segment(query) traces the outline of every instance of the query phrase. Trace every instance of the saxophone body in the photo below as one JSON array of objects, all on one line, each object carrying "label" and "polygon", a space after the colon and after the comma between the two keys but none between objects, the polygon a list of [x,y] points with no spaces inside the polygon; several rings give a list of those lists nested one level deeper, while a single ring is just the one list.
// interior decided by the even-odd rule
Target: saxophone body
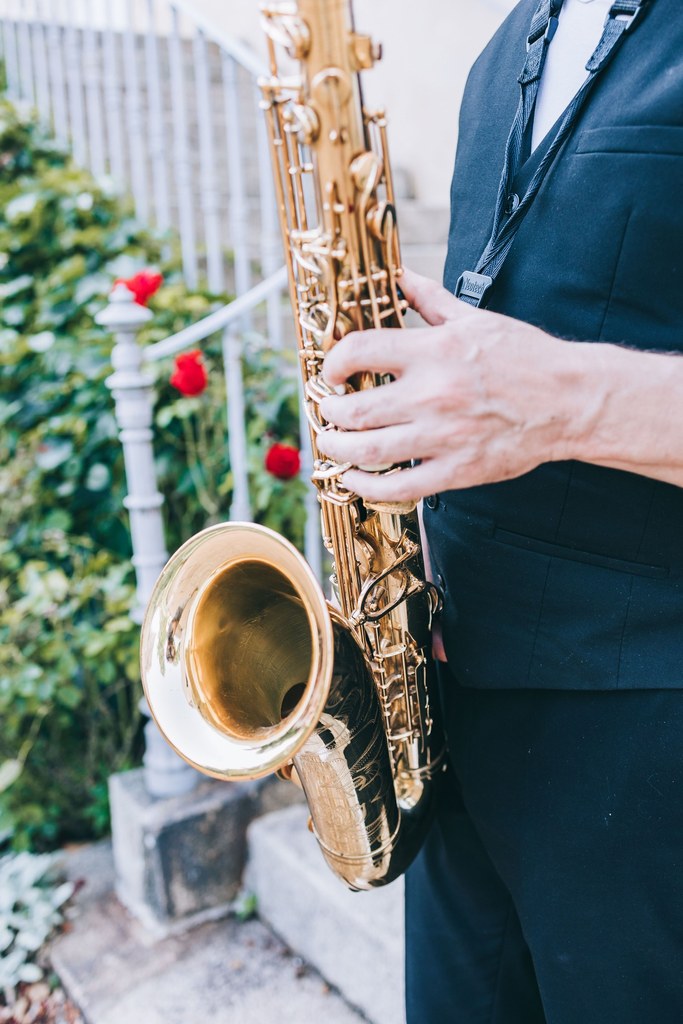
[{"label": "saxophone body", "polygon": [[[325,353],[350,331],[402,326],[405,305],[398,286],[401,264],[384,115],[364,109],[359,73],[371,68],[380,55],[369,38],[356,32],[349,0],[301,0],[261,8],[270,55],[270,74],[261,85],[269,135],[314,462],[313,480],[320,498],[323,541],[334,562],[334,605],[328,602],[305,560],[285,539],[259,525],[230,523],[210,528],[189,541],[173,556],[156,585],[143,626],[142,675],[151,711],[166,738],[185,759],[209,776],[239,780],[277,772],[301,785],[310,808],[311,826],[329,866],[350,889],[361,890],[387,884],[405,871],[421,845],[431,818],[436,777],[445,764],[431,654],[431,624],[440,599],[425,574],[415,507],[366,504],[342,485],[346,467],[331,463],[317,448],[316,437],[327,428],[318,404],[330,392],[321,375]],[[365,373],[348,385],[354,390],[382,386],[389,378]],[[401,472],[400,466],[376,471]]]}]

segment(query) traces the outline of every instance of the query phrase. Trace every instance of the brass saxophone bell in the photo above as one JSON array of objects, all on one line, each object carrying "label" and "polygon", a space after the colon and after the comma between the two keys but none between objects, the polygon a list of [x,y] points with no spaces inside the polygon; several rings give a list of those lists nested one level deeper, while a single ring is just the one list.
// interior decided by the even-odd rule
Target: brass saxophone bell
[{"label": "brass saxophone bell", "polygon": [[267,775],[292,759],[314,729],[325,707],[332,670],[333,644],[332,626],[324,595],[307,563],[288,541],[268,529],[251,524],[230,523],[212,527],[195,536],[172,557],[154,589],[143,625],[141,658],[143,684],[151,710],[164,736],[182,757],[199,770],[216,778],[239,780]]}]

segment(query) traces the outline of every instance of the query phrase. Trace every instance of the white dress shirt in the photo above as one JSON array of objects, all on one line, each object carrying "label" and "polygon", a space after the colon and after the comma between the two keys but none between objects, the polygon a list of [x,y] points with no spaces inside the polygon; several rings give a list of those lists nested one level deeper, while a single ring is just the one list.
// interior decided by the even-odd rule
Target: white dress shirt
[{"label": "white dress shirt", "polygon": [[586,65],[602,34],[605,21],[613,0],[565,0],[560,14],[557,32],[549,47],[545,66],[536,103],[532,139],[532,149],[536,148],[569,104],[587,77]]}]

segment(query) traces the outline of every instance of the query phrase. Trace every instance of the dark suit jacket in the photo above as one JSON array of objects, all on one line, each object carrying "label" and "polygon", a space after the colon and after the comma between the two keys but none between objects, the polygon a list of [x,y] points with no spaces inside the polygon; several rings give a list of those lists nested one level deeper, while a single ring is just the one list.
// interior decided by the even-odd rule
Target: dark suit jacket
[{"label": "dark suit jacket", "polygon": [[[683,687],[683,489],[631,474],[574,462],[548,464],[515,481],[440,494],[438,507],[425,515],[435,569],[445,580],[444,634],[451,667],[462,684],[485,688],[534,687],[570,689]],[[488,306],[566,339],[611,342],[649,350],[683,351],[683,10],[679,0],[656,0],[605,72],[518,235]],[[516,80],[524,61],[526,36],[537,0],[522,0],[473,67],[462,106],[458,152],[452,190],[452,218],[445,283],[452,291],[462,271],[474,268],[490,233],[505,143],[520,93]],[[519,193],[538,159],[538,153],[520,170]]]}]

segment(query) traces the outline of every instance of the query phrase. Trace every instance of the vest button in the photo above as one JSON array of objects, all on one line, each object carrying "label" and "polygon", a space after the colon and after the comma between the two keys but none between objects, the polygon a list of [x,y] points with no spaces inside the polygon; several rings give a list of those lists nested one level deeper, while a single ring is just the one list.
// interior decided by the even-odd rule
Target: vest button
[{"label": "vest button", "polygon": [[428,509],[435,511],[438,507],[439,503],[439,499],[438,495],[431,495],[425,498],[425,503]]},{"label": "vest button", "polygon": [[507,198],[505,209],[506,216],[510,216],[515,213],[520,204],[520,199],[519,195],[515,193],[511,193]]}]

